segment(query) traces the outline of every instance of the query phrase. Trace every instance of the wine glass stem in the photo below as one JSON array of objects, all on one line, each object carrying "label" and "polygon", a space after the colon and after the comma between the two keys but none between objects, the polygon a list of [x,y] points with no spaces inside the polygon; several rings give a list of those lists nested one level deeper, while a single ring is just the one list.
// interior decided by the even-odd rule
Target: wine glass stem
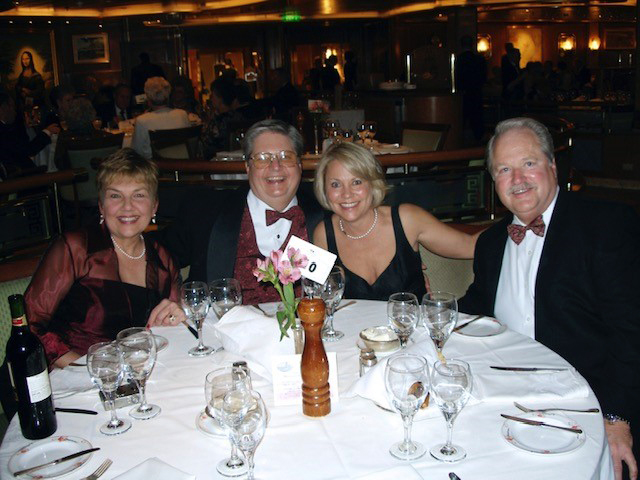
[{"label": "wine glass stem", "polygon": [[243,463],[239,456],[238,457],[237,449],[236,445],[232,442],[231,443],[231,452],[229,461],[227,463],[228,466],[232,467],[241,466]]},{"label": "wine glass stem", "polygon": [[411,435],[413,415],[402,415],[403,424],[404,428],[404,443],[405,451],[409,451],[412,443],[411,440]]},{"label": "wine glass stem", "polygon": [[140,404],[138,410],[139,411],[144,411],[149,409],[149,407],[146,401],[146,378],[142,378],[144,379],[136,379],[140,393]]},{"label": "wine glass stem", "polygon": [[446,449],[451,449],[452,445],[452,438],[453,424],[454,418],[455,417],[451,416],[447,418],[446,417],[447,433]]},{"label": "wine glass stem", "polygon": [[330,307],[327,314],[325,330],[327,334],[331,334],[335,333],[335,331],[333,325],[333,320],[335,307]]},{"label": "wine glass stem", "polygon": [[198,337],[198,347],[196,347],[200,350],[204,348],[203,340],[202,337],[203,337],[202,333],[203,323],[202,319],[198,319],[200,320],[196,320]]},{"label": "wine glass stem", "polygon": [[251,450],[243,451],[245,458],[247,462],[248,469],[247,474],[247,480],[254,480],[254,453],[253,449]]},{"label": "wine glass stem", "polygon": [[111,420],[110,418],[109,424],[114,427],[117,427],[119,423],[119,420],[116,413],[115,402],[115,389],[107,393],[108,400],[108,404],[110,412]]}]

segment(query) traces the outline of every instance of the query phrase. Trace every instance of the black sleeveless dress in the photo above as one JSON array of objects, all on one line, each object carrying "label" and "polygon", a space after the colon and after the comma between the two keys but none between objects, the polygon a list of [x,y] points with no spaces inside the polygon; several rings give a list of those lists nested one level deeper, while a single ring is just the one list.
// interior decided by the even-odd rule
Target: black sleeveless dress
[{"label": "black sleeveless dress", "polygon": [[422,296],[426,293],[424,277],[421,268],[421,258],[418,252],[414,251],[408,241],[403,230],[397,206],[392,206],[391,210],[393,226],[396,243],[396,252],[390,263],[372,285],[362,278],[349,270],[344,266],[336,245],[335,234],[331,220],[331,213],[325,216],[324,222],[327,240],[328,250],[338,256],[336,263],[344,268],[346,278],[344,297],[351,299],[388,300],[389,296],[398,292],[406,292],[415,293],[420,303]]}]

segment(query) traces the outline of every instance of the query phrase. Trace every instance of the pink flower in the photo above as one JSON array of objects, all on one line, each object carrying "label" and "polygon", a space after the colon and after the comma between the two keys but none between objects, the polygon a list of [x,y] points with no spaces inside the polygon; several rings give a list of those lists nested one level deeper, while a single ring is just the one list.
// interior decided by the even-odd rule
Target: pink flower
[{"label": "pink flower", "polygon": [[283,256],[283,252],[279,250],[273,250],[270,255],[270,259],[274,266],[276,270],[279,270],[279,267],[278,267]]},{"label": "pink flower", "polygon": [[266,277],[265,273],[267,273],[270,262],[270,258],[265,258],[265,260],[257,259],[256,263],[256,267],[253,271],[254,276],[256,277],[259,282],[263,281]]},{"label": "pink flower", "polygon": [[305,255],[301,254],[299,250],[292,247],[288,249],[288,255],[293,266],[297,268],[305,268],[308,263],[308,259]]},{"label": "pink flower", "polygon": [[299,269],[294,267],[288,259],[283,259],[278,266],[278,277],[280,281],[284,286],[290,283],[293,283],[299,279],[301,275]]}]

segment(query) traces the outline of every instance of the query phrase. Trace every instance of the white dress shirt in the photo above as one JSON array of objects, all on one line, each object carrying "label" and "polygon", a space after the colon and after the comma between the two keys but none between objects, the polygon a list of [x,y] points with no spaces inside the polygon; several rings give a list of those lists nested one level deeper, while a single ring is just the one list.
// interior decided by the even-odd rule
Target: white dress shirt
[{"label": "white dress shirt", "polygon": [[[266,223],[266,210],[274,210],[260,199],[250,190],[247,196],[247,203],[252,220],[259,250],[265,257],[270,255],[273,250],[277,250],[281,248],[289,233],[292,223],[289,219],[282,218],[267,227]],[[286,211],[293,207],[299,205],[295,196],[283,211]]]},{"label": "white dress shirt", "polygon": [[[518,245],[508,237],[507,238],[494,306],[494,313],[496,318],[512,330],[535,339],[535,291],[537,272],[548,228],[558,196],[559,187],[551,203],[542,215],[545,225],[545,233],[541,238],[530,230],[526,230],[524,240]],[[513,224],[526,225],[515,214]]]}]

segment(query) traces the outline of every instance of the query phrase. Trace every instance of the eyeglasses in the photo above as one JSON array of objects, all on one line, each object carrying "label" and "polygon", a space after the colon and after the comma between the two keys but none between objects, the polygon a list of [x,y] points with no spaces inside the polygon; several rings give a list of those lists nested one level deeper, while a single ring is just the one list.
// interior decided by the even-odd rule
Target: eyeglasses
[{"label": "eyeglasses", "polygon": [[298,157],[296,153],[292,151],[286,151],[284,150],[276,153],[266,152],[261,152],[254,154],[249,157],[255,167],[259,169],[267,168],[271,163],[277,159],[280,163],[281,166],[290,167],[294,166],[298,164]]}]

